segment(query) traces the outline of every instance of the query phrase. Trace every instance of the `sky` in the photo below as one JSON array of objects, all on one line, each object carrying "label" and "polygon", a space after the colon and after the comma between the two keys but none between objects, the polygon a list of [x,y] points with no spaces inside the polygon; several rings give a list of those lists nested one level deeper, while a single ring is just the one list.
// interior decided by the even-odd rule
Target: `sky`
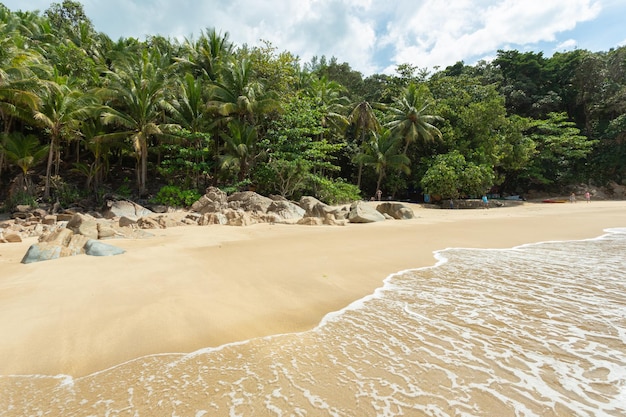
[{"label": "sky", "polygon": [[[347,62],[351,68],[367,76],[378,73],[393,74],[398,64],[409,64],[429,70],[442,69],[459,61],[471,66],[481,60],[495,59],[498,49],[541,52],[548,58],[555,52],[583,49],[598,52],[626,45],[625,0],[227,0],[79,0],[97,30],[116,40],[122,37],[133,37],[143,41],[148,36],[159,35],[172,39],[195,39],[212,27],[222,33],[228,32],[229,38],[235,45],[256,46],[267,40],[280,52],[288,51],[299,57],[301,63],[307,63],[315,56],[336,57],[339,63]],[[0,0],[11,11],[45,11],[55,1],[45,0]]]}]

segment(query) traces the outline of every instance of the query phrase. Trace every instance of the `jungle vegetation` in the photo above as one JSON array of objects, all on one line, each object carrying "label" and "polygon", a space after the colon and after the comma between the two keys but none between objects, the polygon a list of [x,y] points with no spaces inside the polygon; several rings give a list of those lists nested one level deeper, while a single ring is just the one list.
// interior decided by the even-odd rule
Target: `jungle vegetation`
[{"label": "jungle vegetation", "polygon": [[541,53],[500,50],[494,60],[470,65],[460,62],[446,68],[424,69],[407,64],[399,65],[394,75],[376,74],[367,77],[335,58],[317,57],[305,63],[288,51],[280,51],[266,40],[261,46],[234,45],[227,34],[209,26],[196,37],[179,41],[155,35],[142,40],[131,38],[112,39],[95,29],[80,3],[66,0],[40,12],[13,12],[0,4],[0,199],[6,210],[17,204],[57,201],[65,205],[81,203],[98,205],[106,193],[187,206],[209,186],[217,186],[228,192],[251,189],[265,195],[275,194],[294,199],[310,194],[330,204],[371,197],[380,188],[387,197],[418,200],[425,193],[451,198],[480,195],[490,190],[514,195],[531,190],[561,190],[572,184],[626,182],[626,46],[603,52],[574,50],[547,57]]}]

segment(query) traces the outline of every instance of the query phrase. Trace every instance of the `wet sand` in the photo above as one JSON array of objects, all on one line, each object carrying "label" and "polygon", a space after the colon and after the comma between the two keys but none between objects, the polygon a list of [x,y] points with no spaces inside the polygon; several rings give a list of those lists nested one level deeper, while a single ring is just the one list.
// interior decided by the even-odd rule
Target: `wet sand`
[{"label": "wet sand", "polygon": [[397,271],[434,264],[433,251],[450,247],[501,248],[548,240],[567,240],[596,237],[607,227],[626,227],[626,201],[597,201],[559,204],[525,203],[521,206],[478,210],[438,210],[412,205],[417,217],[412,220],[350,225],[343,227],[278,225],[182,227],[154,231],[154,238],[139,240],[115,240],[110,243],[128,250],[124,255],[102,258],[83,256],[25,265],[19,262],[34,238],[18,244],[0,244],[0,375],[26,375],[31,374],[84,376],[142,356],[164,353],[183,353],[266,335],[303,331],[315,327],[326,314],[340,309],[380,288],[384,278]]}]

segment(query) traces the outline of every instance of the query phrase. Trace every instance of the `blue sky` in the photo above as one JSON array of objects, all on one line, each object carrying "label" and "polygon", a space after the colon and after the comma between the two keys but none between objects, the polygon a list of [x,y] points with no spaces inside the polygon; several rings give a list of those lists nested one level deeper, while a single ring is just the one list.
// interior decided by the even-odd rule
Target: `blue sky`
[{"label": "blue sky", "polygon": [[[626,44],[626,1],[620,0],[277,0],[81,0],[85,10],[97,30],[116,40],[120,37],[135,37],[142,40],[149,34],[181,39],[198,37],[203,30],[210,28],[229,33],[230,39],[237,45],[259,45],[261,40],[269,41],[280,51],[290,51],[306,63],[314,56],[334,56],[367,76],[376,73],[392,73],[398,64],[409,63],[420,68],[443,68],[461,60],[471,65],[482,59],[489,60],[495,56],[498,49],[541,52],[546,56],[576,48],[594,51],[606,51]],[[38,10],[43,13],[53,2],[48,0],[0,0],[10,10]]]}]

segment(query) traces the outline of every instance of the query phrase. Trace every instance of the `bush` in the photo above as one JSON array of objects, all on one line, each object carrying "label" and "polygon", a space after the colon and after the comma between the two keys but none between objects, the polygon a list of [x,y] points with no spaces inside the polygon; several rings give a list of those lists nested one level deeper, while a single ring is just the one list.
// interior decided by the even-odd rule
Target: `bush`
[{"label": "bush", "polygon": [[157,203],[175,207],[189,207],[198,200],[202,196],[195,190],[181,190],[179,187],[171,185],[166,185],[161,188],[153,200]]},{"label": "bush", "polygon": [[324,202],[331,205],[343,204],[355,201],[361,199],[359,188],[355,185],[346,182],[342,178],[332,179],[320,177],[314,179],[317,190],[317,197]]}]

